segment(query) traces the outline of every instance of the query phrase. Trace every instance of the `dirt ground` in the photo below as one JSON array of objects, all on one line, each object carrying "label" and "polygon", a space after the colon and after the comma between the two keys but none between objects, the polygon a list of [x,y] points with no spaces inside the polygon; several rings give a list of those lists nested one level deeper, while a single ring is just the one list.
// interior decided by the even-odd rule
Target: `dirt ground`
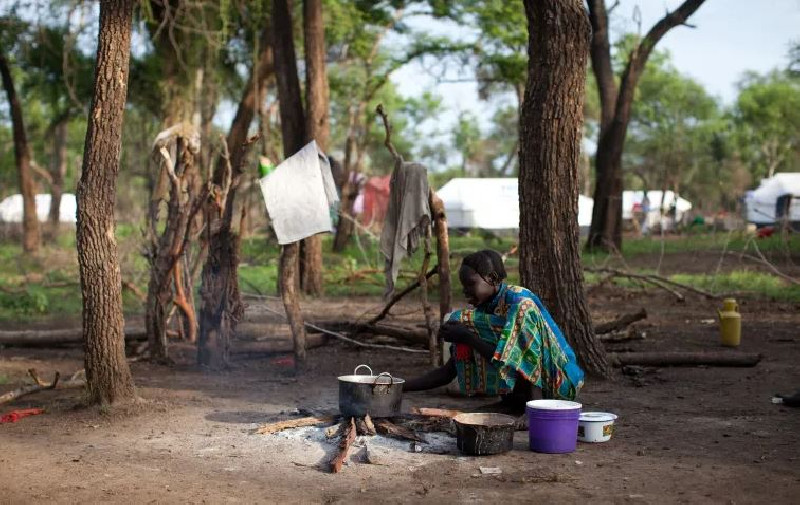
[{"label": "dirt ground", "polygon": [[[234,370],[224,373],[207,373],[192,366],[192,349],[182,344],[173,348],[178,364],[168,367],[139,362],[131,364],[141,402],[138,406],[108,411],[82,408],[79,390],[46,391],[25,397],[0,409],[3,414],[15,408],[44,407],[48,413],[0,426],[0,503],[349,503],[447,503],[515,501],[529,503],[548,500],[558,503],[798,503],[800,492],[800,411],[771,403],[772,395],[800,389],[800,306],[741,299],[744,351],[763,352],[763,359],[755,368],[646,368],[636,377],[617,372],[613,381],[589,381],[579,397],[585,409],[618,413],[615,437],[605,444],[579,444],[576,452],[560,456],[529,452],[526,432],[517,433],[514,450],[501,456],[481,457],[403,452],[386,466],[363,463],[360,448],[340,474],[332,475],[320,469],[334,445],[289,434],[264,436],[253,433],[257,424],[288,417],[295,408],[336,411],[338,388],[336,378],[363,362],[406,378],[426,370],[426,355],[366,351],[334,343],[309,351],[309,373],[294,379],[285,355],[238,359]],[[602,288],[592,292],[589,304],[598,321],[645,306],[650,316],[642,327],[647,339],[617,346],[617,350],[719,350],[714,302],[693,296],[679,304],[667,293]],[[0,393],[18,386],[31,366],[48,375],[54,369],[67,374],[83,366],[81,352],[75,349],[5,349],[0,350],[0,375],[10,379]],[[406,394],[403,409],[413,406],[454,407],[465,410],[487,401],[458,399],[441,391]],[[376,298],[309,302],[303,309],[330,317],[338,313],[354,315],[380,303]],[[479,467],[500,467],[501,475],[482,475]],[[258,312],[259,304],[252,301],[250,310]]]}]

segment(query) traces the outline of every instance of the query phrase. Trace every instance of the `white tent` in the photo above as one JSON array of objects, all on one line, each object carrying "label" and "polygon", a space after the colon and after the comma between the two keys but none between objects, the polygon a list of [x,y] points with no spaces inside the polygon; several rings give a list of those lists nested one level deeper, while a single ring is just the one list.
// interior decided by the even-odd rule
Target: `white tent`
[{"label": "white tent", "polygon": [[[23,221],[23,199],[21,194],[14,194],[0,201],[0,222],[11,222],[18,223]],[[77,208],[76,198],[74,194],[68,193],[62,195],[59,211],[60,221],[74,223],[76,222]],[[43,222],[47,221],[49,215],[51,196],[50,194],[37,194],[35,197],[36,210],[39,221]]]},{"label": "white tent", "polygon": [[[763,179],[757,189],[748,192],[745,197],[747,212],[747,220],[758,225],[765,225],[774,224],[776,219],[776,204],[779,197],[789,194],[796,198],[800,198],[800,173],[778,173],[771,178]],[[800,221],[800,204],[790,205],[790,221]]]},{"label": "white tent", "polygon": [[[518,180],[514,178],[454,178],[436,192],[444,203],[449,228],[474,228],[498,230],[519,228],[519,211]],[[579,195],[579,227],[588,227],[591,222],[593,203],[591,198]]]},{"label": "white tent", "polygon": [[[676,210],[676,221],[681,221],[684,214],[692,209],[692,203],[680,196],[676,196],[674,192],[670,190],[663,192],[659,190],[651,190],[647,192],[647,198],[649,202],[649,211],[647,215],[648,225],[652,227],[662,223],[662,218],[667,215],[674,202]],[[632,191],[623,191],[623,219],[632,219],[633,215],[634,207],[640,207],[644,199],[644,191]],[[662,202],[662,193],[663,195],[663,205]]]}]

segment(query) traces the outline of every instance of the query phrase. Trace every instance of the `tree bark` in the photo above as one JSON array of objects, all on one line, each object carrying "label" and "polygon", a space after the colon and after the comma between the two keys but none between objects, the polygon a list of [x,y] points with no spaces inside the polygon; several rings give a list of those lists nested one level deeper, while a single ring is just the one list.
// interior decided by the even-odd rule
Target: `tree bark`
[{"label": "tree bark", "polygon": [[93,100],[89,113],[82,172],[78,188],[77,245],[83,304],[83,330],[85,345],[85,364],[89,400],[98,403],[112,403],[132,399],[135,395],[133,381],[124,351],[124,325],[121,294],[122,284],[115,232],[114,206],[121,147],[124,106],[126,101],[130,53],[133,0],[105,1],[100,2],[100,17]]},{"label": "tree bark", "polygon": [[[306,127],[307,141],[314,139],[324,152],[328,152],[330,132],[329,109],[329,91],[326,73],[325,56],[324,26],[322,0],[303,0],[304,43],[306,70]],[[301,267],[302,276],[300,280],[301,288],[308,295],[319,295],[323,294],[322,235],[316,235],[303,240],[303,256],[301,260]]]},{"label": "tree bark", "polygon": [[18,176],[20,190],[23,200],[23,250],[27,253],[36,253],[39,249],[41,243],[40,230],[35,201],[35,185],[31,172],[31,153],[25,130],[21,104],[17,95],[9,66],[4,53],[0,49],[0,72],[8,100],[12,123],[15,160]]},{"label": "tree bark", "polygon": [[582,366],[591,374],[606,377],[610,371],[604,348],[595,338],[585,295],[583,273],[579,255],[578,204],[578,172],[582,128],[586,60],[589,46],[590,28],[582,1],[524,0],[529,32],[529,76],[520,117],[520,269],[522,283],[540,294],[575,351]]},{"label": "tree bark", "polygon": [[450,271],[449,246],[449,238],[447,226],[447,220],[444,208],[444,203],[436,193],[431,190],[430,195],[430,207],[432,212],[433,228],[437,241],[437,246],[439,298],[439,319],[441,323],[447,313],[451,312],[451,294]]},{"label": "tree bark", "polygon": [[57,122],[54,128],[53,145],[53,159],[51,167],[51,197],[49,213],[49,221],[50,231],[53,237],[57,236],[60,226],[60,207],[63,191],[63,184],[67,166],[67,132],[68,118],[64,118]]},{"label": "tree bark", "polygon": [[595,160],[596,180],[592,221],[587,242],[587,250],[622,250],[622,195],[623,189],[622,156],[635,90],[647,60],[654,47],[669,30],[684,23],[706,0],[686,0],[674,11],[669,13],[651,28],[639,44],[631,53],[620,81],[619,92],[614,84],[611,63],[607,14],[604,0],[589,0],[589,12],[594,32],[591,45],[592,65],[600,93],[601,109],[601,127]]}]

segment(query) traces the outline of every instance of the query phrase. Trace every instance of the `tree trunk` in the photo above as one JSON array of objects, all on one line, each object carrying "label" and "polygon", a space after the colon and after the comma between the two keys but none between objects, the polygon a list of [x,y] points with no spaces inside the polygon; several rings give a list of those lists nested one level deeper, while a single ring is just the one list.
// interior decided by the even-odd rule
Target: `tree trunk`
[{"label": "tree trunk", "polygon": [[278,94],[280,104],[279,108],[284,150],[284,157],[288,157],[299,151],[303,146],[306,138],[305,119],[303,108],[292,29],[292,19],[288,0],[274,0],[273,5],[273,43]]},{"label": "tree trunk", "polygon": [[89,113],[82,172],[78,188],[77,245],[83,301],[83,330],[85,345],[85,364],[89,400],[99,403],[111,403],[132,399],[134,395],[134,385],[124,351],[124,326],[121,290],[122,284],[115,233],[114,206],[121,148],[123,117],[128,82],[133,0],[101,1],[97,56],[92,104]]},{"label": "tree trunk", "polygon": [[356,133],[357,116],[358,112],[351,110],[348,131],[348,135],[345,144],[345,150],[343,163],[341,196],[339,210],[339,217],[336,228],[333,245],[334,252],[342,252],[346,247],[355,228],[354,223],[353,205],[358,194],[358,188],[354,181],[354,174],[357,175],[358,167],[353,168],[353,152],[357,144],[355,137]]},{"label": "tree trunk", "polygon": [[[308,141],[314,139],[324,152],[328,152],[330,132],[329,109],[329,93],[325,61],[324,26],[322,0],[304,0],[304,42],[306,69],[306,132]],[[322,240],[321,234],[304,239],[303,255],[301,262],[302,276],[300,280],[301,288],[306,294],[321,295],[323,291]]]},{"label": "tree trunk", "polygon": [[600,376],[609,376],[609,365],[602,345],[595,337],[585,296],[583,273],[580,261],[578,221],[578,170],[580,159],[586,60],[590,34],[590,27],[581,0],[524,0],[529,32],[529,57],[528,82],[520,116],[520,269],[522,284],[539,293],[576,352],[581,365],[590,373]]},{"label": "tree trunk", "polygon": [[[290,156],[301,149],[306,138],[305,124],[292,31],[292,19],[288,0],[275,0],[273,4],[274,42],[276,77],[278,92],[284,156]],[[298,278],[298,272],[295,264],[298,260],[298,244],[283,245],[279,270],[279,283],[282,298],[293,334],[295,345],[295,365],[298,370],[302,369],[305,359],[305,331],[295,288]]]},{"label": "tree trunk", "polygon": [[299,249],[297,242],[283,246],[280,258],[280,271],[281,291],[285,310],[293,335],[295,364],[296,370],[302,370],[306,360],[306,334],[303,319],[298,300],[295,285],[298,249]]},{"label": "tree trunk", "polygon": [[67,129],[68,119],[64,118],[55,125],[53,141],[53,159],[51,167],[51,199],[49,213],[49,219],[50,231],[54,238],[57,236],[60,226],[60,207],[63,191],[63,183],[66,172],[67,164]]},{"label": "tree trunk", "polygon": [[[185,298],[186,286],[183,282],[182,270],[176,277],[176,269],[182,269],[181,257],[185,257],[186,238],[190,235],[195,215],[194,210],[200,197],[196,190],[198,175],[194,160],[194,150],[188,138],[178,137],[175,144],[176,158],[174,168],[165,168],[170,174],[171,185],[165,229],[158,241],[157,246],[152,252],[146,311],[146,326],[149,334],[151,359],[158,362],[168,361],[167,332],[167,323],[169,310],[175,300],[181,309],[182,324],[191,341],[196,331],[196,320],[193,306]],[[181,281],[181,285],[175,284],[174,279]],[[172,296],[174,286],[176,295]]]},{"label": "tree trunk", "polygon": [[36,253],[39,249],[41,239],[35,201],[35,185],[31,172],[31,153],[25,130],[21,104],[15,90],[11,73],[4,53],[0,50],[0,72],[8,100],[11,115],[16,168],[18,173],[19,185],[23,200],[23,250],[27,253]]},{"label": "tree trunk", "polygon": [[589,13],[594,31],[591,44],[592,66],[600,93],[601,109],[601,126],[596,156],[596,179],[593,215],[587,245],[588,250],[622,250],[622,195],[623,189],[622,156],[635,89],[648,58],[654,47],[669,30],[681,24],[703,4],[704,0],[686,0],[674,11],[670,12],[651,28],[639,44],[631,53],[620,81],[619,92],[614,84],[611,62],[607,15],[604,0],[589,0]]},{"label": "tree trunk", "polygon": [[216,231],[210,232],[208,256],[201,275],[202,281],[201,295],[203,303],[200,319],[200,331],[197,342],[197,356],[198,364],[217,370],[229,367],[230,351],[230,341],[237,322],[241,319],[244,309],[240,296],[237,277],[239,258],[239,237],[231,232],[230,228],[220,224],[220,217],[211,215],[219,209],[212,205],[206,217],[210,229],[216,223]]},{"label": "tree trunk", "polygon": [[[231,124],[227,138],[227,144],[231,150],[229,161],[232,167],[237,167],[243,162],[240,158],[246,151],[239,148],[247,140],[249,128],[256,114],[260,107],[257,98],[261,96],[260,91],[263,87],[263,83],[275,72],[273,49],[270,40],[270,26],[266,25],[262,28],[259,44],[260,50],[256,66],[252,71],[239,102],[234,118]],[[223,164],[227,162],[223,159],[219,159],[216,173],[224,172]]]},{"label": "tree trunk", "polygon": [[444,319],[445,315],[451,311],[451,294],[450,271],[449,246],[449,238],[447,226],[447,219],[443,202],[437,194],[431,190],[430,193],[430,205],[433,221],[433,229],[435,233],[437,242],[437,248],[439,295],[439,317],[440,324]]}]

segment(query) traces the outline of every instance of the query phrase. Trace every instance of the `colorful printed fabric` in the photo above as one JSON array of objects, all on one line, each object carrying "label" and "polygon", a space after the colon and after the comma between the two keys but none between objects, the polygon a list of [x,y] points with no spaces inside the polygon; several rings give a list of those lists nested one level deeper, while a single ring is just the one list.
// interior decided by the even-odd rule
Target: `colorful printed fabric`
[{"label": "colorful printed fabric", "polygon": [[462,344],[451,344],[451,354],[455,360],[459,386],[462,393],[470,396],[478,394],[494,395],[510,393],[519,377],[541,388],[544,398],[573,400],[583,384],[584,374],[577,364],[575,354],[549,313],[535,294],[525,288],[503,284],[492,300],[474,309],[466,309],[451,313],[448,320],[462,323],[477,333],[480,338],[495,347],[493,359],[489,362],[469,346]]}]

